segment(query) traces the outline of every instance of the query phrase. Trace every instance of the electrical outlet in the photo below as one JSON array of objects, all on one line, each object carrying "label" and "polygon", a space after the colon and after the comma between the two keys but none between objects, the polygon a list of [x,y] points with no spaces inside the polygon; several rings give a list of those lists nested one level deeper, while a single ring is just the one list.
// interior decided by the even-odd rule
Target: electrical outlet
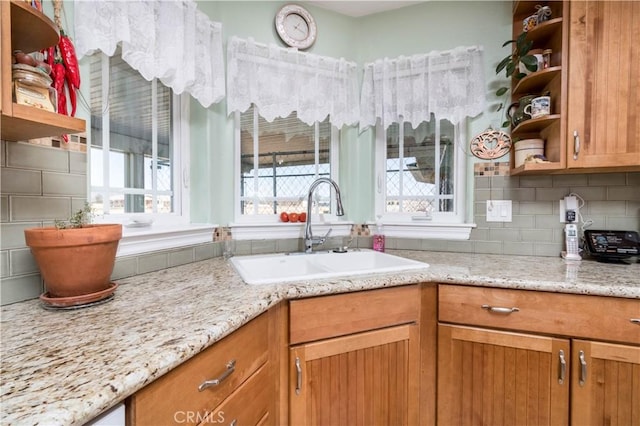
[{"label": "electrical outlet", "polygon": [[486,200],[486,218],[487,222],[512,222],[512,200]]},{"label": "electrical outlet", "polygon": [[573,217],[575,222],[579,216],[579,211],[577,198],[574,196],[567,196],[563,198],[565,199],[560,200],[559,209],[559,219],[562,224],[567,222],[567,211],[574,211]]}]

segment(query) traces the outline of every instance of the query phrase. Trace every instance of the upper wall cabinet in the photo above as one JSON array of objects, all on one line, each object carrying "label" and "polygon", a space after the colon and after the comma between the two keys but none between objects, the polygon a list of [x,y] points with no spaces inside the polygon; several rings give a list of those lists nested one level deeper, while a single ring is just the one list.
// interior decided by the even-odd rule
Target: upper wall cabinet
[{"label": "upper wall cabinet", "polygon": [[34,52],[48,47],[57,44],[59,40],[58,29],[50,19],[40,12],[31,7],[29,3],[19,0],[0,1],[0,33],[1,37],[0,46],[0,98],[1,120],[1,139],[11,141],[17,141],[64,134],[85,132],[85,120],[70,117],[30,106],[17,104],[13,101],[12,78],[12,52],[17,49],[26,52]]},{"label": "upper wall cabinet", "polygon": [[518,1],[513,4],[513,38],[522,33],[524,20],[536,12],[538,5],[550,7],[551,16],[528,31],[527,38],[533,41],[533,49],[552,49],[550,66],[512,82],[512,97],[514,102],[527,95],[540,95],[548,93],[551,97],[551,114],[545,117],[524,120],[511,131],[514,140],[536,138],[545,139],[545,155],[549,163],[526,163],[511,170],[511,175],[581,172],[632,171],[640,169],[640,45],[636,41],[639,35],[637,25],[640,20],[640,3],[632,1],[621,2],[583,1],[577,2],[561,1]]},{"label": "upper wall cabinet", "polygon": [[640,46],[639,42],[640,2],[634,1],[618,2],[580,1],[570,3],[568,122],[568,137],[567,168],[586,168],[640,166]]}]

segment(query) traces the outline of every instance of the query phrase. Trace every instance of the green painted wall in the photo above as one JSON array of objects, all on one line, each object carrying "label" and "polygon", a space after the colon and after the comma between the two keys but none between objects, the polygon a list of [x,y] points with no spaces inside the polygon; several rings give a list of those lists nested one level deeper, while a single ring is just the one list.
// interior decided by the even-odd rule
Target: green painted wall
[{"label": "green painted wall", "polygon": [[[485,114],[471,120],[467,131],[468,139],[491,125],[498,127],[502,120],[494,111],[497,101],[493,95],[496,87],[503,84],[494,74],[495,65],[507,53],[501,46],[511,35],[511,3],[502,1],[428,1],[424,3],[360,18],[352,18],[306,4],[318,23],[318,40],[307,52],[355,61],[360,65],[379,58],[430,52],[434,50],[447,50],[462,45],[482,45],[485,52],[485,75],[489,105]],[[191,218],[193,222],[214,222],[224,225],[233,220],[234,205],[233,166],[233,121],[227,114],[225,101],[204,110],[198,102],[190,100],[191,162]],[[339,183],[342,189],[348,219],[359,223],[373,219],[374,194],[373,161],[375,133],[371,130],[361,131],[356,128],[345,128],[342,133],[340,176]],[[222,23],[224,40],[233,35],[243,38],[253,37],[257,42],[283,45],[275,31],[273,22],[277,11],[286,1],[211,1],[197,1],[199,8],[213,20]],[[73,4],[66,0],[65,5],[67,27],[71,30],[73,19]],[[473,188],[472,158],[468,167],[468,188]],[[468,191],[469,218],[471,217],[472,191]],[[83,78],[88,76],[83,65]],[[88,118],[81,108],[79,114]]]},{"label": "green painted wall", "polygon": [[[195,101],[191,102],[191,129],[192,149],[191,154],[192,222],[213,222],[225,225],[233,220],[234,208],[234,174],[233,161],[234,155],[233,122],[232,117],[227,115],[225,100],[205,110]],[[274,18],[278,9],[287,2],[263,1],[198,1],[198,7],[212,19],[223,24],[223,35],[225,42],[229,37],[254,38],[256,42],[284,46],[275,31]],[[353,19],[318,8],[308,6],[318,25],[318,40],[307,52],[355,61],[358,32]],[[347,183],[341,179],[341,187]],[[345,187],[345,194],[351,192]]]},{"label": "green painted wall", "polygon": [[[486,113],[471,120],[467,131],[468,139],[491,125],[498,127],[501,120],[498,114],[488,112],[495,110],[496,100],[492,94],[499,83],[494,73],[495,65],[507,52],[500,46],[511,34],[511,6],[510,2],[466,1],[431,1],[420,4],[360,18],[351,18],[306,4],[318,23],[318,41],[307,52],[355,61],[360,65],[379,58],[430,52],[434,50],[448,50],[461,45],[479,45],[485,48],[485,76],[489,106]],[[227,116],[225,100],[221,103],[205,110],[197,102],[191,101],[191,127],[192,149],[191,156],[192,220],[196,222],[214,222],[224,225],[233,220],[233,120]],[[374,134],[372,130],[361,132],[355,128],[344,128],[342,134],[340,178],[348,219],[359,223],[373,219],[374,192],[373,165]],[[243,38],[253,37],[257,42],[282,45],[274,29],[273,20],[278,9],[287,2],[271,1],[200,1],[197,6],[215,21],[222,22],[224,39],[234,35]],[[473,182],[472,162],[470,158],[467,176],[470,190]],[[467,205],[472,206],[471,194]]]}]

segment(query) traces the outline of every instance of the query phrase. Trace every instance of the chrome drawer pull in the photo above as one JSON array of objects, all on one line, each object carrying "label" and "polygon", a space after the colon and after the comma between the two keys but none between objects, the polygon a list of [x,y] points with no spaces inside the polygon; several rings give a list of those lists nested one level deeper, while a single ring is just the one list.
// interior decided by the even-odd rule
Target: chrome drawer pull
[{"label": "chrome drawer pull", "polygon": [[295,392],[297,396],[301,393],[302,383],[302,371],[299,357],[296,357],[295,364],[297,375],[297,380]]},{"label": "chrome drawer pull", "polygon": [[580,371],[579,385],[584,386],[586,382],[587,377],[587,364],[585,359],[585,355],[584,351],[579,351],[579,360],[581,368]]},{"label": "chrome drawer pull", "polygon": [[638,325],[640,325],[640,318],[631,318],[630,321],[632,323]]},{"label": "chrome drawer pull", "polygon": [[560,370],[559,372],[558,383],[562,385],[564,382],[565,377],[566,373],[566,362],[563,350],[560,350],[559,353]]},{"label": "chrome drawer pull", "polygon": [[204,381],[198,388],[199,391],[202,391],[210,387],[214,387],[220,384],[230,375],[234,372],[235,368],[236,360],[232,360],[227,363],[226,367],[226,371],[216,379],[208,380]]},{"label": "chrome drawer pull", "polygon": [[502,314],[510,314],[514,312],[518,312],[520,308],[514,307],[509,308],[505,307],[497,307],[485,304],[481,306],[482,308],[487,310],[490,312]]}]

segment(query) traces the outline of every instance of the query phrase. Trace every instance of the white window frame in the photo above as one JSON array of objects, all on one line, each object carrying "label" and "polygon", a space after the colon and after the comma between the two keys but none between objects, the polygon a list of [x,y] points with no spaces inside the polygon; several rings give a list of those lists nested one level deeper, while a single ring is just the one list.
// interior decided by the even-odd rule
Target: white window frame
[{"label": "white window frame", "polygon": [[[172,110],[173,122],[172,138],[174,144],[172,164],[173,213],[142,213],[112,214],[108,213],[94,217],[93,223],[118,223],[123,225],[123,235],[118,247],[117,257],[132,255],[167,249],[212,242],[215,224],[190,224],[189,180],[190,158],[190,135],[189,126],[190,96],[173,94]],[[90,203],[92,190],[98,189],[106,194],[105,200],[109,200],[109,194],[115,192],[109,188],[91,186],[91,131],[89,125],[87,152],[87,198]],[[101,52],[102,58],[101,62],[102,84],[102,105],[108,105],[109,85],[109,57]],[[104,115],[102,131],[103,153],[110,152],[109,135],[108,107]],[[109,155],[103,155],[103,182],[109,182]],[[152,222],[149,227],[127,227],[135,221]],[[156,93],[157,78],[152,83],[152,94]],[[155,115],[156,104],[154,101],[152,106]],[[153,143],[156,144],[154,132]]]},{"label": "white window frame", "polygon": [[[234,239],[241,240],[272,238],[304,238],[304,223],[284,223],[279,220],[279,215],[250,215],[242,214],[240,204],[241,182],[241,116],[240,111],[234,111],[234,222],[229,224]],[[330,228],[332,236],[346,236],[350,234],[352,222],[341,220],[336,215],[318,215],[312,214],[311,218],[314,230],[314,235],[326,234]],[[339,182],[339,150],[340,130],[331,124],[331,143],[330,147],[331,177],[335,182]],[[258,133],[258,108],[254,106],[254,133],[253,138],[259,142]],[[314,128],[316,150],[316,165],[318,162],[319,125],[317,121]],[[331,211],[335,211],[335,199],[331,197]],[[316,166],[316,177],[318,176],[318,170]]]},{"label": "white window frame", "polygon": [[[387,193],[386,188],[387,174],[387,133],[378,119],[375,129],[375,180],[374,184],[376,221],[369,224],[374,226],[381,223],[384,227],[384,234],[391,237],[410,238],[423,238],[457,240],[468,240],[474,224],[465,223],[466,211],[466,181],[467,155],[459,146],[466,140],[465,123],[453,125],[455,129],[454,186],[454,212],[437,212],[433,214],[410,212],[395,212],[391,213],[385,211]],[[400,122],[399,127],[399,139],[403,139],[404,131],[404,122]],[[437,118],[436,133],[439,138],[440,120]]]}]

